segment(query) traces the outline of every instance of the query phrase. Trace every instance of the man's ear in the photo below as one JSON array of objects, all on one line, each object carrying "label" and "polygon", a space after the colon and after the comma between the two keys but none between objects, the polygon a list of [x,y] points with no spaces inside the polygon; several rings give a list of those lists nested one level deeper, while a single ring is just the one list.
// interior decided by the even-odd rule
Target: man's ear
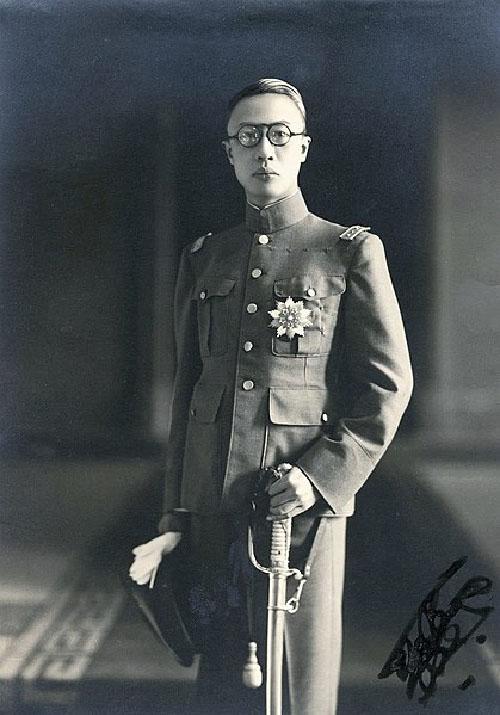
[{"label": "man's ear", "polygon": [[311,136],[305,135],[302,139],[301,149],[302,151],[301,162],[305,162],[307,158],[310,144],[311,140]]},{"label": "man's ear", "polygon": [[224,149],[227,157],[230,164],[233,165],[233,154],[232,149],[228,141],[225,140],[221,142]]}]

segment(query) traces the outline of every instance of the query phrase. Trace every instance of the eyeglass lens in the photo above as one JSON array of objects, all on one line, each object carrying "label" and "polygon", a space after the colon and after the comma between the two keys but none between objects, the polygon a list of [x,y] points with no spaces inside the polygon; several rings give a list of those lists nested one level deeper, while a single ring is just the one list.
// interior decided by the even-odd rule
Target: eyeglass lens
[{"label": "eyeglass lens", "polygon": [[[264,126],[246,125],[239,129],[238,134],[238,139],[243,146],[248,147],[256,146],[260,141],[264,132]],[[265,132],[270,142],[274,145],[281,146],[285,144],[289,141],[291,134],[289,127],[284,124],[278,123],[269,126]]]}]

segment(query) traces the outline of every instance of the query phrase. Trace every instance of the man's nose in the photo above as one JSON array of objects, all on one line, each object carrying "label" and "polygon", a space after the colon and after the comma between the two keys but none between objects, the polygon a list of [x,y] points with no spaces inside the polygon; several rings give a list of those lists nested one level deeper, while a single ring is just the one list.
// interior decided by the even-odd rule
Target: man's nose
[{"label": "man's nose", "polygon": [[262,137],[260,142],[256,146],[256,155],[258,160],[265,160],[272,159],[275,154],[275,147],[270,141],[265,132]]}]

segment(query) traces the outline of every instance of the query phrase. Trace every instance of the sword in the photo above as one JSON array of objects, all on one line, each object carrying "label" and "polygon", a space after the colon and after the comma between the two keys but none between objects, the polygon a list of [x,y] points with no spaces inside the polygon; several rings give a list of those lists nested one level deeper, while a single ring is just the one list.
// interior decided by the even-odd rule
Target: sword
[{"label": "sword", "polygon": [[[248,551],[250,559],[255,568],[269,576],[267,616],[266,681],[266,715],[282,715],[282,681],[285,613],[295,613],[298,608],[303,587],[307,576],[297,569],[289,567],[289,557],[291,537],[291,517],[286,517],[273,519],[270,552],[270,567],[264,567],[257,561],[254,552],[251,524],[248,528]],[[258,665],[256,650],[256,643],[252,642],[249,646],[249,661],[246,666],[247,672],[251,671],[255,672]],[[274,479],[282,478],[293,466],[286,463],[266,471]],[[287,602],[286,595],[286,586],[288,577],[293,575],[298,582],[296,593]],[[244,682],[250,687],[259,687],[262,681],[257,677],[244,678]]]}]

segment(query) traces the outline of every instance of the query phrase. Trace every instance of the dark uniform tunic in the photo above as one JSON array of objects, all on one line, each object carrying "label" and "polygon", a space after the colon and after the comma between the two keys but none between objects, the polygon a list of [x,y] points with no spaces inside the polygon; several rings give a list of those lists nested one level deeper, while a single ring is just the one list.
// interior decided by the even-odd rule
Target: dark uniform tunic
[{"label": "dark uniform tunic", "polygon": [[[304,590],[303,602],[297,614],[288,616],[286,644],[293,713],[334,713],[340,651],[340,613],[344,556],[345,517],[352,514],[355,496],[392,440],[412,391],[412,374],[404,330],[380,238],[359,227],[346,228],[310,214],[299,190],[295,195],[262,209],[248,205],[245,224],[197,240],[182,252],[175,298],[175,321],[177,364],[166,475],[165,515],[160,528],[176,528],[175,509],[182,508],[202,519],[224,514],[242,516],[248,511],[250,494],[259,468],[285,461],[298,465],[322,495],[308,516],[321,521],[317,542],[316,571]],[[268,313],[288,298],[302,302],[311,322],[301,335],[279,337]],[[327,659],[328,671],[320,666]],[[325,675],[331,687],[325,689]]]}]

